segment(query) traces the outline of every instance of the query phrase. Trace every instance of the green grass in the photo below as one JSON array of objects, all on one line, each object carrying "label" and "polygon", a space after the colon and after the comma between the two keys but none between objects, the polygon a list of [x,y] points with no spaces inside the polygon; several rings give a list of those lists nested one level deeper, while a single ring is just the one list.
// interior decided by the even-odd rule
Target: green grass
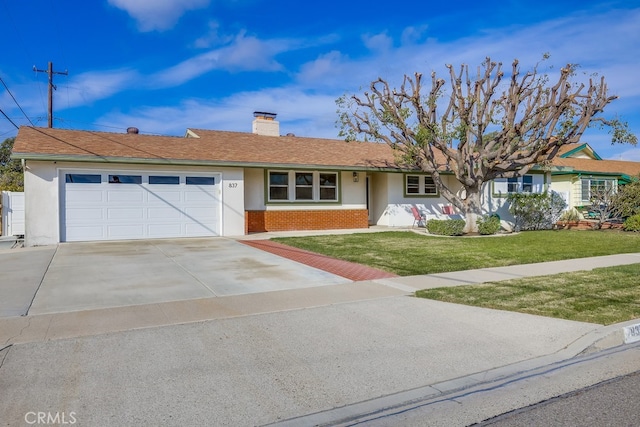
[{"label": "green grass", "polygon": [[509,235],[478,237],[436,237],[406,231],[283,238],[273,239],[274,241],[341,259],[374,267],[403,276],[439,273],[443,272],[550,261],[624,253],[640,252],[640,233],[630,233],[606,230],[596,231],[550,230],[548,231],[532,231]]},{"label": "green grass", "polygon": [[449,302],[531,314],[606,325],[640,318],[640,263],[622,266],[600,268],[588,271],[552,275],[473,285],[422,290],[417,292],[415,296]]}]

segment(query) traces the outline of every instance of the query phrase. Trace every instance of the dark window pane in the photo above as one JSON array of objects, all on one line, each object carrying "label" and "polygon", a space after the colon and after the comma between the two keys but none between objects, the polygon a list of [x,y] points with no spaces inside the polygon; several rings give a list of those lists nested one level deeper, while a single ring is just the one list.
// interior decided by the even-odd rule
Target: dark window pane
[{"label": "dark window pane", "polygon": [[337,200],[336,193],[336,188],[325,187],[321,187],[320,190],[320,200]]},{"label": "dark window pane", "polygon": [[419,176],[407,176],[406,179],[407,186],[406,187],[406,192],[409,194],[418,194],[419,192]]},{"label": "dark window pane", "polygon": [[331,173],[333,174],[325,174],[321,173],[320,176],[320,186],[322,187],[326,186],[331,187],[336,187],[337,185],[337,174]]},{"label": "dark window pane", "polygon": [[425,194],[437,194],[437,189],[434,181],[432,177],[430,176],[426,176],[424,177],[425,187]]},{"label": "dark window pane", "polygon": [[213,177],[186,177],[186,185],[215,185],[215,178]]},{"label": "dark window pane", "polygon": [[177,176],[149,176],[149,184],[165,184],[178,185],[179,183],[179,177]]},{"label": "dark window pane", "polygon": [[270,187],[269,191],[270,195],[269,196],[270,200],[288,200],[288,188],[286,187]]},{"label": "dark window pane", "polygon": [[288,172],[270,172],[269,175],[269,179],[270,185],[284,185],[284,186],[288,185]]},{"label": "dark window pane", "polygon": [[97,174],[66,174],[65,181],[67,183],[93,184],[97,183],[101,183],[101,175]]},{"label": "dark window pane", "polygon": [[312,187],[296,187],[296,200],[312,200]]},{"label": "dark window pane", "polygon": [[311,173],[296,173],[296,185],[309,185],[309,186],[313,185],[313,174]]},{"label": "dark window pane", "polygon": [[137,175],[109,175],[109,183],[120,184],[141,184],[142,182],[142,177]]},{"label": "dark window pane", "polygon": [[517,176],[512,178],[507,178],[508,187],[507,191],[510,193],[517,193],[519,189],[519,184]]}]

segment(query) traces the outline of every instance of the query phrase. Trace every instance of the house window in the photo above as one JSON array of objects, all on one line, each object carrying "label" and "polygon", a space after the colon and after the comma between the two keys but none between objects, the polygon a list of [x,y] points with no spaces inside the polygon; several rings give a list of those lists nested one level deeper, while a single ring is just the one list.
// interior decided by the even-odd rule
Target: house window
[{"label": "house window", "polygon": [[138,175],[109,175],[108,178],[110,184],[142,184],[142,176]]},{"label": "house window", "polygon": [[319,173],[319,180],[320,192],[319,196],[320,200],[331,201],[337,200],[337,173]]},{"label": "house window", "polygon": [[186,185],[203,185],[210,186],[215,185],[215,178],[213,177],[188,177],[187,175],[186,180]]},{"label": "house window", "polygon": [[313,172],[295,172],[295,200],[313,200]]},{"label": "house window", "polygon": [[420,178],[421,177],[417,176],[408,175],[406,178],[406,190],[407,194],[419,194],[420,192]]},{"label": "house window", "polygon": [[498,194],[503,193],[509,194],[512,193],[542,193],[543,191],[544,175],[532,175],[525,175],[520,177],[502,178],[498,178],[494,180],[494,193]]},{"label": "house window", "polygon": [[427,194],[433,195],[437,195],[437,188],[435,183],[432,177],[430,176],[424,176],[424,193]]},{"label": "house window", "polygon": [[430,175],[405,175],[405,195],[438,195],[437,188],[433,179]]},{"label": "house window", "polygon": [[156,184],[175,185],[179,185],[179,177],[177,176],[149,176],[149,184],[156,185]]},{"label": "house window", "polygon": [[101,184],[101,175],[97,174],[66,174],[65,181],[67,183],[91,184]]},{"label": "house window", "polygon": [[288,200],[288,184],[289,176],[288,172],[269,172],[269,200]]},{"label": "house window", "polygon": [[329,202],[338,200],[338,173],[330,172],[304,171],[268,171],[268,189],[269,201],[310,202]]},{"label": "house window", "polygon": [[607,192],[614,192],[616,189],[616,181],[611,179],[581,179],[581,197],[583,202],[590,202],[592,198],[598,194],[603,194]]}]

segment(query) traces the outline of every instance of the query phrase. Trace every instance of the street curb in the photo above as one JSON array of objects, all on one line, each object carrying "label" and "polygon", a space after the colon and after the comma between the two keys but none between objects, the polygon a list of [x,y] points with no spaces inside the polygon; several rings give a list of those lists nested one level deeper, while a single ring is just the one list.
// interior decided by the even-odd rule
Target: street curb
[{"label": "street curb", "polygon": [[473,388],[511,380],[515,377],[526,376],[545,367],[556,365],[569,364],[572,360],[602,352],[611,351],[616,348],[625,346],[622,328],[640,322],[640,319],[599,327],[577,339],[562,349],[554,353],[457,378],[356,403],[337,408],[280,421],[266,425],[276,427],[292,427],[303,425],[325,426],[354,425],[374,414],[381,414],[414,404],[437,400],[445,400],[454,393],[466,392]]}]

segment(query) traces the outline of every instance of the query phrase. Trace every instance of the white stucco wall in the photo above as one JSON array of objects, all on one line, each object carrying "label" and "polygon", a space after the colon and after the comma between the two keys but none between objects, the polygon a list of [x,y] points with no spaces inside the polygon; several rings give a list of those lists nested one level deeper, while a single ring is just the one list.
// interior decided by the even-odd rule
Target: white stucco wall
[{"label": "white stucco wall", "polygon": [[245,189],[245,210],[265,210],[265,194],[264,179],[265,169],[249,168],[244,169]]},{"label": "white stucco wall", "polygon": [[[373,221],[378,225],[391,226],[411,226],[415,223],[411,207],[415,207],[428,219],[443,219],[460,218],[464,219],[458,210],[454,208],[454,215],[443,215],[443,207],[452,204],[443,197],[405,196],[405,173],[371,173],[372,183],[372,202],[374,217]],[[508,228],[513,224],[514,219],[509,210],[506,195],[496,194],[493,183],[489,182],[484,185],[481,195],[481,199],[484,214],[498,214],[503,222],[503,227]],[[462,186],[453,176],[445,176],[445,182],[452,190],[459,193],[463,191]],[[546,180],[541,177],[539,188],[541,192],[546,182],[551,178],[547,176]]]},{"label": "white stucco wall", "polygon": [[550,189],[562,195],[568,203],[567,209],[573,208],[576,204],[576,200],[580,199],[580,196],[576,196],[575,192],[576,188],[573,182],[572,183],[574,177],[569,175],[561,176],[554,176],[550,185]]},{"label": "white stucco wall", "polygon": [[58,179],[57,166],[52,162],[41,162],[27,161],[24,176],[25,198],[25,246],[36,246],[57,244],[60,240]]},{"label": "white stucco wall", "polygon": [[[375,173],[372,180],[372,204],[374,208],[375,216],[374,220],[377,225],[397,227],[410,226],[414,225],[414,217],[411,208],[415,207],[429,219],[447,219],[460,217],[457,212],[452,215],[444,215],[442,211],[443,207],[450,204],[444,197],[410,196],[405,196],[405,173]],[[456,189],[461,188],[453,177],[446,177],[447,182]]]},{"label": "white stucco wall", "polygon": [[222,219],[221,235],[226,236],[244,235],[244,173],[242,168],[225,168],[143,165],[64,162],[27,161],[25,172],[25,246],[51,245],[60,242],[61,211],[61,195],[64,189],[64,182],[59,178],[63,170],[101,170],[134,171],[220,173],[222,177],[221,187],[222,209],[221,215]]}]

